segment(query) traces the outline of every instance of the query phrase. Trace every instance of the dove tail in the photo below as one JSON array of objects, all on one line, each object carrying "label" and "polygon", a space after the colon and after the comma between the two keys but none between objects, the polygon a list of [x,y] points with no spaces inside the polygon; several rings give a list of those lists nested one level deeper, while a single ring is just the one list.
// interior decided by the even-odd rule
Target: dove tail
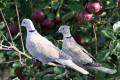
[{"label": "dove tail", "polygon": [[116,69],[111,69],[103,67],[89,67],[89,69],[98,70],[109,74],[113,74],[117,72]]},{"label": "dove tail", "polygon": [[82,68],[78,66],[74,63],[72,62],[74,61],[70,60],[59,59],[57,60],[56,61],[61,64],[71,68],[81,73],[86,75],[90,73],[89,72]]}]

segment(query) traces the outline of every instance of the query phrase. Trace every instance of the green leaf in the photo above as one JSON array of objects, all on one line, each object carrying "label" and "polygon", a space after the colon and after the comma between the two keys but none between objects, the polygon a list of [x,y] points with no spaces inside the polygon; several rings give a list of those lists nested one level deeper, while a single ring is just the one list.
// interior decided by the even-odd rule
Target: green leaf
[{"label": "green leaf", "polygon": [[118,49],[116,50],[120,52],[120,40],[118,40],[117,43],[116,48]]},{"label": "green leaf", "polygon": [[48,7],[50,4],[50,0],[49,2],[43,3],[42,2],[39,6],[39,9],[43,9]]},{"label": "green leaf", "polygon": [[54,2],[51,6],[51,8],[56,9],[58,8],[59,4],[59,2]]},{"label": "green leaf", "polygon": [[12,80],[21,80],[17,77]]},{"label": "green leaf", "polygon": [[[68,7],[72,10],[77,11],[78,11],[84,8],[83,3],[82,1],[78,2],[76,1],[72,2],[71,2]],[[79,3],[79,6],[78,4]]]},{"label": "green leaf", "polygon": [[113,31],[109,29],[110,30],[102,30],[102,33],[107,37],[111,39],[115,39],[115,37]]},{"label": "green leaf", "polygon": [[43,79],[44,80],[52,80],[55,75],[56,74],[48,74],[44,76]]},{"label": "green leaf", "polygon": [[15,62],[12,66],[13,68],[17,68],[22,66],[21,65],[19,62]]},{"label": "green leaf", "polygon": [[115,23],[114,22],[113,28],[114,33],[115,32],[119,32],[120,30],[120,21],[119,21]]},{"label": "green leaf", "polygon": [[5,60],[4,53],[0,52],[0,62],[3,62]]},{"label": "green leaf", "polygon": [[117,42],[118,41],[114,40],[110,42],[109,49],[111,51],[114,49],[117,43]]},{"label": "green leaf", "polygon": [[97,75],[96,73],[96,78],[99,79],[103,80],[105,76],[105,73],[104,72],[96,71]]},{"label": "green leaf", "polygon": [[0,8],[5,8],[6,7],[6,3],[4,3],[0,1]]},{"label": "green leaf", "polygon": [[4,21],[0,22],[0,30],[4,28],[5,26],[4,22],[2,22]]},{"label": "green leaf", "polygon": [[47,15],[47,18],[51,20],[55,19],[54,18],[54,14],[53,14],[49,12]]},{"label": "green leaf", "polygon": [[54,69],[55,73],[59,74],[63,72],[62,71],[60,68],[56,67]]},{"label": "green leaf", "polygon": [[53,71],[53,67],[49,68],[45,71],[48,72],[52,72]]},{"label": "green leaf", "polygon": [[31,66],[33,62],[31,61],[33,60],[27,59],[26,60],[26,64],[27,66]]},{"label": "green leaf", "polygon": [[70,19],[74,16],[75,12],[76,11],[72,11],[66,14],[62,17],[62,21],[64,21],[64,22]]}]

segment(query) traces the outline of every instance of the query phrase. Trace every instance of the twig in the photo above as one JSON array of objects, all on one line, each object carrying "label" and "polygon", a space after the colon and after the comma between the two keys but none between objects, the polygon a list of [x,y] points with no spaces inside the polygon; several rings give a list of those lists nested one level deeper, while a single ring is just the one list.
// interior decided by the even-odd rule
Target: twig
[{"label": "twig", "polygon": [[1,8],[0,7],[0,12],[4,21],[8,31],[10,38],[11,41],[12,43],[13,46],[14,44],[10,31],[6,20],[3,13]]},{"label": "twig", "polygon": [[[19,61],[20,60],[11,60],[13,61],[1,62],[0,63],[1,64],[8,64]],[[24,60],[23,58],[22,60]]]},{"label": "twig", "polygon": [[6,37],[7,36],[3,36],[5,35],[0,31],[0,32],[5,39],[9,44],[10,46],[11,44]]},{"label": "twig", "polygon": [[32,1],[33,0],[30,0],[31,9],[33,10]]},{"label": "twig", "polygon": [[24,45],[22,36],[20,24],[19,14],[17,5],[16,0],[14,0],[15,2],[16,11],[18,20],[18,24],[20,33],[21,41],[22,45],[23,53],[25,53]]},{"label": "twig", "polygon": [[12,50],[14,49],[8,48],[0,48],[0,51],[7,51]]},{"label": "twig", "polygon": [[28,55],[22,52],[17,48],[15,46],[11,46],[13,49],[14,50],[17,52],[19,52],[17,53],[25,56],[30,59],[31,59],[33,58]]},{"label": "twig", "polygon": [[92,24],[94,35],[95,39],[95,43],[96,55],[97,53],[97,38],[96,33],[96,29],[94,25],[94,22],[93,25]]},{"label": "twig", "polygon": [[1,46],[0,51],[2,50],[6,50],[4,51],[9,50],[13,50],[17,52],[19,56],[19,54],[20,54],[25,56],[30,59],[31,59],[33,58],[28,55],[22,52],[17,48],[14,46],[7,46],[1,45],[2,47]]}]

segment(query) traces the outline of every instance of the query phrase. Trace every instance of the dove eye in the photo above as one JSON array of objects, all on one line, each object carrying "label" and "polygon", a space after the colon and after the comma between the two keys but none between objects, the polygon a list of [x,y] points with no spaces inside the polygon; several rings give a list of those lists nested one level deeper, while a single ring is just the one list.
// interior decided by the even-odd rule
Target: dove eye
[{"label": "dove eye", "polygon": [[24,24],[26,23],[24,22],[23,22]]},{"label": "dove eye", "polygon": [[64,31],[64,28],[63,29]]}]

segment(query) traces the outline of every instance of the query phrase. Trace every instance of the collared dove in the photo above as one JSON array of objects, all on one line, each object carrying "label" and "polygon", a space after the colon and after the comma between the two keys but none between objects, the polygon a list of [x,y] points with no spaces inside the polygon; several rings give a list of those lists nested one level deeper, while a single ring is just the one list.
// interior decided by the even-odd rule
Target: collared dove
[{"label": "collared dove", "polygon": [[87,50],[84,49],[81,45],[77,44],[73,37],[72,36],[70,32],[69,26],[65,25],[61,26],[58,30],[58,32],[63,34],[63,39],[62,50],[66,53],[71,56],[73,61],[79,66],[84,68],[87,69],[99,70],[110,74],[113,74],[117,72],[115,69],[109,69],[101,66],[101,64],[97,63],[96,59],[89,53],[88,54]]},{"label": "collared dove", "polygon": [[70,56],[67,55],[61,50],[57,47],[51,42],[47,39],[39,34],[35,28],[31,20],[29,19],[23,19],[23,22],[22,20],[21,26],[24,26],[27,30],[26,46],[26,47],[28,51],[33,57],[42,62],[43,66],[44,65],[50,62],[56,62],[68,67],[69,67],[83,74],[87,74],[86,75],[90,73],[88,72],[84,69],[78,66],[72,61]]}]

